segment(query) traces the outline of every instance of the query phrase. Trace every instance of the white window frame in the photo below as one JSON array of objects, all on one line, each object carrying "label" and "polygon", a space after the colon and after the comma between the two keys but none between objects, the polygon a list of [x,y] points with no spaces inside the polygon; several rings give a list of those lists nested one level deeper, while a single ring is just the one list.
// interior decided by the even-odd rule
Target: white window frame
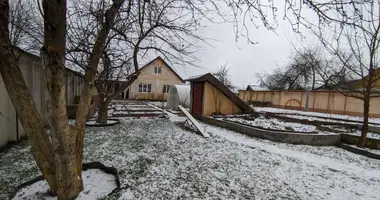
[{"label": "white window frame", "polygon": [[[169,92],[169,90],[171,85],[163,85],[163,89],[162,90],[164,94],[170,93]],[[166,88],[166,89],[165,90],[165,88]]]},{"label": "white window frame", "polygon": [[[149,84],[139,83],[138,90],[139,93],[152,93],[152,84]],[[141,87],[141,91],[140,89]]]},{"label": "white window frame", "polygon": [[154,69],[154,74],[158,75],[161,74],[162,74],[162,67],[155,66]]}]

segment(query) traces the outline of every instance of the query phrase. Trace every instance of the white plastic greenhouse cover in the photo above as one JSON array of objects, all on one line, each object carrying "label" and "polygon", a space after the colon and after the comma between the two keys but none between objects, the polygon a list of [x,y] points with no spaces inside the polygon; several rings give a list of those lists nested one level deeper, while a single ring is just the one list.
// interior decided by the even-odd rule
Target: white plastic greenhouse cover
[{"label": "white plastic greenhouse cover", "polygon": [[178,110],[178,105],[182,105],[183,107],[188,108],[190,107],[190,85],[172,85],[169,90],[167,100],[167,105],[168,109]]}]

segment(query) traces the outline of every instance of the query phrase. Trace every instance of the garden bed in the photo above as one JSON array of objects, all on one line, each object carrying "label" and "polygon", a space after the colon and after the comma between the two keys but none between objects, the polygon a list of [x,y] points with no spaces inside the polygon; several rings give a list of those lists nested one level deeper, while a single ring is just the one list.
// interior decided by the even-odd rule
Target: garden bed
[{"label": "garden bed", "polygon": [[[319,147],[303,145],[294,145],[253,138],[223,128],[207,125],[206,130],[212,135],[212,139],[205,139],[174,125],[167,119],[153,119],[121,120],[120,125],[108,127],[88,127],[84,136],[85,145],[84,154],[85,162],[97,160],[108,166],[113,166],[118,169],[121,184],[119,189],[107,199],[254,199],[355,199],[376,200],[380,195],[380,161],[351,153],[345,150],[334,147]],[[30,152],[30,147],[24,142],[0,153],[0,199],[7,199],[13,188],[22,183],[40,175],[39,171]]]},{"label": "garden bed", "polygon": [[284,121],[274,118],[266,118],[263,116],[261,116],[256,118],[250,117],[238,117],[224,118],[224,120],[226,120],[243,124],[251,126],[258,128],[263,128],[268,130],[279,131],[290,131],[294,132],[313,133],[317,133],[317,130],[315,126],[305,124],[289,122]]},{"label": "garden bed", "polygon": [[269,129],[261,127],[253,127],[249,125],[230,121],[219,118],[215,119],[211,117],[203,117],[202,120],[203,121],[210,124],[215,125],[250,136],[280,142],[294,144],[301,144],[312,145],[325,146],[334,145],[340,142],[340,134],[328,133],[306,132],[301,132],[281,130],[277,130]]},{"label": "garden bed", "polygon": [[[356,121],[363,121],[363,117],[353,116],[344,115],[334,114],[324,113],[312,112],[296,110],[282,109],[278,108],[266,107],[254,107],[255,111],[262,112],[279,113],[284,114],[288,114],[305,115],[315,117],[321,117],[330,118],[347,120]],[[380,118],[369,118],[369,122],[372,123],[376,124],[380,124]]]}]

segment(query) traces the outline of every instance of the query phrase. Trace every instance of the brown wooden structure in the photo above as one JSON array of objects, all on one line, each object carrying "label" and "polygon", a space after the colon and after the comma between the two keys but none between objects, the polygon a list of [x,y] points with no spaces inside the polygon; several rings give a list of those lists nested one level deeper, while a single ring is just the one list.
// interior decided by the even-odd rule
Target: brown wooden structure
[{"label": "brown wooden structure", "polygon": [[210,73],[208,73],[203,75],[187,79],[186,81],[189,81],[191,85],[190,105],[190,111],[193,116],[199,118],[203,116],[235,114],[252,112],[252,110],[250,106],[244,102],[235,94]]}]

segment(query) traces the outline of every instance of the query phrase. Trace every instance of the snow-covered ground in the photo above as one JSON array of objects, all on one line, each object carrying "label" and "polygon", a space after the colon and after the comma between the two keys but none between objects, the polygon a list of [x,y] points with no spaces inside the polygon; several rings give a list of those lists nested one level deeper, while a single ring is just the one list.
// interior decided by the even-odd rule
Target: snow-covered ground
[{"label": "snow-covered ground", "polygon": [[[380,134],[376,133],[368,132],[367,134],[367,138],[380,139]],[[357,131],[350,131],[345,133],[347,134],[359,136],[361,136],[361,131],[359,130],[355,130]]]},{"label": "snow-covered ground", "polygon": [[359,122],[348,122],[342,121],[338,119],[337,120],[333,119],[329,119],[317,117],[312,116],[296,115],[289,115],[283,114],[285,115],[280,115],[282,116],[291,118],[302,119],[312,121],[317,121],[328,122],[332,122],[348,124],[354,124],[359,125],[363,123]]},{"label": "snow-covered ground", "polygon": [[158,107],[161,108],[162,107],[162,103],[165,108],[167,106],[167,102],[166,101],[162,102],[156,101],[149,101],[148,103]]},{"label": "snow-covered ground", "polygon": [[113,117],[117,117],[121,115],[147,115],[151,114],[154,115],[158,115],[162,113],[160,108],[158,108],[154,106],[149,105],[143,102],[133,102],[125,101],[121,102],[121,101],[117,103],[114,103],[109,107],[108,116]]},{"label": "snow-covered ground", "polygon": [[153,111],[158,109],[153,108],[150,106],[136,106],[138,107],[134,106],[127,106],[129,107],[125,107],[127,108],[123,110],[127,110],[133,111],[140,110],[150,110],[148,111],[152,110]]},{"label": "snow-covered ground", "polygon": [[163,112],[161,111],[155,110],[157,111],[140,111],[142,112],[136,111],[132,112],[124,111],[115,111],[111,114],[114,116],[119,115],[129,115],[129,114],[133,115],[133,114],[137,115],[152,114],[160,114]]},{"label": "snow-covered ground", "polygon": [[368,152],[369,152],[380,155],[380,150],[367,148],[361,148],[356,146],[358,145],[347,145],[352,147],[355,148],[356,148],[367,151]]},{"label": "snow-covered ground", "polygon": [[254,126],[257,126],[262,127],[267,129],[284,130],[292,130],[299,132],[313,132],[317,131],[315,126],[298,123],[286,122],[275,118],[267,119],[262,116],[259,117],[254,119],[249,120],[242,118],[226,118],[226,120],[237,122]]},{"label": "snow-covered ground", "polygon": [[[183,129],[166,119],[139,119],[135,120],[121,120],[121,124],[110,127],[90,127],[86,129],[85,142],[85,162],[99,161],[108,166],[115,166],[119,171],[122,189],[111,199],[313,199],[361,199],[366,200],[377,199],[380,195],[380,161],[351,153],[335,147],[318,147],[278,143],[249,137],[221,128],[207,125],[206,131],[211,134],[212,138],[206,139]],[[0,199],[5,199],[13,187],[39,174],[39,173],[25,142],[0,153]]]},{"label": "snow-covered ground", "polygon": [[[82,175],[84,188],[83,190],[76,199],[79,200],[103,199],[117,187],[116,182],[115,176],[111,174],[108,174],[99,169],[88,169],[90,170],[83,171]],[[46,195],[49,189],[48,183],[44,180],[43,181],[39,181],[28,186],[23,188],[17,192],[13,199],[15,200],[20,199],[35,199],[56,200],[58,197],[53,197]]]},{"label": "snow-covered ground", "polygon": [[[95,120],[90,120],[85,123],[88,125],[93,125],[100,124]],[[108,119],[106,124],[114,124],[119,122],[116,120]]]},{"label": "snow-covered ground", "polygon": [[[353,116],[342,115],[336,114],[321,113],[315,112],[310,112],[295,110],[282,109],[278,108],[266,107],[254,107],[255,110],[260,112],[264,112],[283,113],[293,113],[297,114],[308,115],[317,116],[334,118],[352,120],[359,121],[363,121],[363,117]],[[369,118],[369,121],[373,123],[379,123],[380,125],[380,118]]]}]

